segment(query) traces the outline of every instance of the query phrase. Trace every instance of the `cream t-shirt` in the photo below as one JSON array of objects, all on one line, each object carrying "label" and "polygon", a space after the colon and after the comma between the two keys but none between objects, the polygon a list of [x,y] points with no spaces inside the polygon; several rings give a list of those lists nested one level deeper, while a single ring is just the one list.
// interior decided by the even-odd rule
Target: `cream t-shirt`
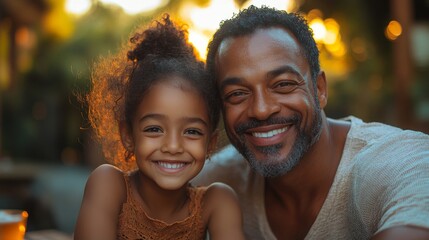
[{"label": "cream t-shirt", "polygon": [[[343,153],[334,181],[326,199],[315,221],[305,239],[368,239],[373,235],[378,232],[391,227],[408,225],[429,228],[429,135],[412,131],[406,131],[387,125],[379,123],[365,123],[361,120],[352,116],[344,119],[351,122],[351,128],[348,134]],[[206,185],[212,182],[219,181],[228,184],[237,192],[243,212],[246,239],[276,239],[270,228],[265,214],[264,193],[264,178],[252,171],[245,160],[232,146],[228,145],[208,161],[203,170],[193,181],[193,185]]]}]

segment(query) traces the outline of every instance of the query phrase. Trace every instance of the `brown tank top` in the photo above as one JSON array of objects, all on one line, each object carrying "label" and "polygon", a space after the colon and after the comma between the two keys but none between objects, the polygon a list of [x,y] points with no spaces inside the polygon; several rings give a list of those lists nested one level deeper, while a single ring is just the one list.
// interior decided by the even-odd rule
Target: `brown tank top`
[{"label": "brown tank top", "polygon": [[162,221],[149,217],[140,205],[136,201],[133,197],[133,192],[129,182],[130,180],[128,175],[124,175],[125,179],[127,191],[127,198],[125,203],[123,204],[121,213],[119,217],[118,230],[118,239],[124,240],[133,239],[168,240],[172,239],[183,240],[189,240],[193,239],[198,240],[205,239],[206,233],[206,227],[203,222],[202,215],[202,200],[207,187],[189,187],[188,192],[190,200],[189,207],[189,216],[183,220],[169,224]]}]

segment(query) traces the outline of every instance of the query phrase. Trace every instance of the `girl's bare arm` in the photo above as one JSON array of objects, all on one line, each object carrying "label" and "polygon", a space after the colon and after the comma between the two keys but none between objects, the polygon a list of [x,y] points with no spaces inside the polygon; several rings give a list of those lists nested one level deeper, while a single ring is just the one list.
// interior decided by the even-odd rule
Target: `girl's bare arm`
[{"label": "girl's bare arm", "polygon": [[116,239],[118,220],[122,205],[126,198],[126,189],[125,182],[122,171],[111,165],[105,164],[100,166],[92,172],[86,184],[85,190],[74,234],[74,240],[101,240]]},{"label": "girl's bare arm", "polygon": [[208,189],[205,198],[207,200],[205,206],[210,210],[209,225],[210,240],[240,240],[245,239],[243,231],[242,214],[238,200],[236,195],[232,188],[222,183],[212,183]]}]

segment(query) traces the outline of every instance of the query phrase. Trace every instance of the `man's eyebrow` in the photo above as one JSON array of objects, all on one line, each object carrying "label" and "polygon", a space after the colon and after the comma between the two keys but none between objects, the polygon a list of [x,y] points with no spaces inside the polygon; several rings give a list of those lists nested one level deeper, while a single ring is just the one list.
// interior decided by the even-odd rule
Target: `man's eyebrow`
[{"label": "man's eyebrow", "polygon": [[219,87],[221,91],[226,87],[229,85],[233,85],[241,83],[243,81],[240,78],[236,77],[228,77],[230,78],[226,78],[220,83]]},{"label": "man's eyebrow", "polygon": [[[273,78],[284,73],[290,73],[296,75],[299,79],[300,81],[304,81],[304,79],[302,75],[294,68],[293,67],[288,65],[284,65],[270,71],[266,74],[267,78],[268,79]],[[237,77],[230,77],[223,79],[219,86],[220,90],[223,90],[226,86],[231,85],[239,84],[242,83],[242,79],[241,79]]]},{"label": "man's eyebrow", "polygon": [[301,80],[303,80],[304,79],[302,75],[294,68],[288,65],[283,65],[285,66],[281,66],[276,69],[269,71],[266,75],[268,79],[275,77],[284,73],[290,73],[295,75]]}]

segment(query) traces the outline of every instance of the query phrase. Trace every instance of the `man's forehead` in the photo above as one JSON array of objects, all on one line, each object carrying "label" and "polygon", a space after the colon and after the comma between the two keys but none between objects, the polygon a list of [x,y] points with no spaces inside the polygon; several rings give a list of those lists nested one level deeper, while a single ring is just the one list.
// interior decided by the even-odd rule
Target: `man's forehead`
[{"label": "man's forehead", "polygon": [[[267,43],[274,44],[279,46],[290,45],[299,45],[299,44],[295,36],[288,30],[281,27],[273,26],[275,27],[259,28],[252,32],[247,34],[236,36],[231,36],[223,39],[219,45],[217,52],[217,58],[227,53],[228,50],[232,47],[238,47],[242,48],[249,47],[257,47]],[[241,43],[235,45],[237,39]]]}]

